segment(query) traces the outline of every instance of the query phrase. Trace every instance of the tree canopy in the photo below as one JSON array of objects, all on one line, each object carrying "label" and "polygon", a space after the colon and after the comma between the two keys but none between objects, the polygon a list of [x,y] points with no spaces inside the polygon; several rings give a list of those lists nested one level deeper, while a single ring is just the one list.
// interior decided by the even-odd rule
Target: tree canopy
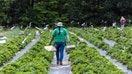
[{"label": "tree canopy", "polygon": [[[0,24],[4,26],[9,26],[16,25],[20,26],[21,25],[27,26],[29,22],[33,22],[33,24],[39,26],[44,26],[42,25],[44,22],[49,24],[50,25],[54,25],[52,24],[59,21],[63,21],[63,22],[68,24],[68,26],[71,25],[67,23],[70,23],[72,21],[77,22],[81,22],[79,23],[85,22],[88,24],[90,23],[88,22],[93,22],[95,24],[101,25],[100,23],[102,20],[107,21],[110,23],[116,21],[118,22],[120,17],[123,16],[129,19],[132,19],[131,17],[132,15],[132,1],[130,0],[92,0],[1,0],[0,3],[0,10],[1,8],[0,15]],[[73,26],[77,26],[76,24]]]}]

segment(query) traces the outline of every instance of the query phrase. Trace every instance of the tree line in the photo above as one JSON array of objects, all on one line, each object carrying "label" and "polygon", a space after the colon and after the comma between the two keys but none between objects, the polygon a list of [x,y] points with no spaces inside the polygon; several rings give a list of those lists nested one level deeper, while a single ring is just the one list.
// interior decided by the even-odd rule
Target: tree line
[{"label": "tree line", "polygon": [[[20,26],[22,25],[27,26],[29,22],[32,22],[33,26],[44,26],[47,24],[52,25],[56,22],[58,21],[62,21],[66,24],[69,24],[65,26],[78,26],[77,23],[78,22],[82,23],[85,22],[88,24],[91,22],[97,25],[101,25],[101,21],[103,20],[108,22],[109,23],[115,22],[116,21],[118,22],[121,16],[125,16],[124,17],[131,20],[132,12],[132,1],[130,0],[1,0],[0,3],[0,24],[1,25],[6,27],[9,26],[17,25]],[[70,23],[71,21],[75,23],[71,25]]]}]

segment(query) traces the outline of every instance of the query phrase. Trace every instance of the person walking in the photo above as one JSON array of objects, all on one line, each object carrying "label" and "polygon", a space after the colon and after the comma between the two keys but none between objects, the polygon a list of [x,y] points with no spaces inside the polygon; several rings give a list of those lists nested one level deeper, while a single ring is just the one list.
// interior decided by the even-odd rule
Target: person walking
[{"label": "person walking", "polygon": [[67,39],[69,43],[70,41],[68,34],[68,31],[63,27],[63,23],[62,22],[58,22],[57,24],[57,28],[54,29],[52,33],[52,37],[50,41],[49,45],[51,45],[53,40],[54,40],[54,45],[56,49],[56,52],[57,64],[62,65],[63,65],[62,60],[63,62],[64,52],[64,51],[66,43],[66,39]]},{"label": "person walking", "polygon": [[57,28],[57,23],[54,23],[53,28],[53,30]]},{"label": "person walking", "polygon": [[122,15],[120,20],[121,26],[121,30],[125,29],[124,28],[124,27],[126,20]]}]

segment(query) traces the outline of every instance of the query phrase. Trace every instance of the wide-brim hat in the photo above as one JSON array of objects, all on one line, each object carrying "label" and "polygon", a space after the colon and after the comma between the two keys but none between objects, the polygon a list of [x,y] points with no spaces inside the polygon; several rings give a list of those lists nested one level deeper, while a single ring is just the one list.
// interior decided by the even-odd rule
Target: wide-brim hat
[{"label": "wide-brim hat", "polygon": [[61,22],[59,22],[58,21],[57,26],[63,26],[63,23]]}]

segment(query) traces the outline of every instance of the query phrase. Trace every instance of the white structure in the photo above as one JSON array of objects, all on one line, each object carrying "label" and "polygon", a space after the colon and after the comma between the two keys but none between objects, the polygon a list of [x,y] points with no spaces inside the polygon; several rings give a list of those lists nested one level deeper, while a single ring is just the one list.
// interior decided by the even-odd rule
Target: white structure
[{"label": "white structure", "polygon": [[6,43],[7,37],[6,36],[2,36],[1,38],[0,36],[0,44]]},{"label": "white structure", "polygon": [[31,28],[32,24],[32,22],[29,23],[29,28]]},{"label": "white structure", "polygon": [[11,26],[11,30],[12,30],[16,27],[14,25],[12,28]]},{"label": "white structure", "polygon": [[44,29],[44,30],[48,30],[48,26],[50,25],[46,25]]},{"label": "white structure", "polygon": [[113,22],[112,24],[113,28],[116,28],[116,22]]},{"label": "white structure", "polygon": [[42,30],[40,28],[36,27],[34,27],[38,30]]},{"label": "white structure", "polygon": [[107,27],[105,26],[103,29],[104,33],[105,32]]}]

